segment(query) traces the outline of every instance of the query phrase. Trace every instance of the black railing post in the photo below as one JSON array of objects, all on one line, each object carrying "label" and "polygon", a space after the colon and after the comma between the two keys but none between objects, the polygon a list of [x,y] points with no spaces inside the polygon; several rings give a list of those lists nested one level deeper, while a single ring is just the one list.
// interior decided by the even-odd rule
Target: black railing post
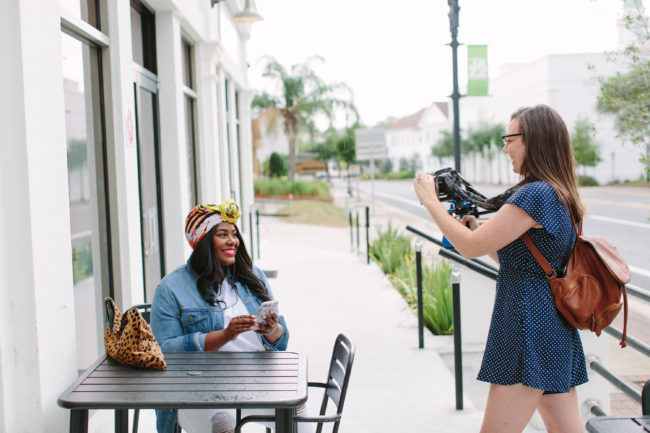
[{"label": "black railing post", "polygon": [[453,323],[454,345],[455,386],[456,400],[456,410],[463,410],[463,390],[462,367],[461,322],[460,299],[460,271],[455,265],[451,274],[453,309]]},{"label": "black railing post", "polygon": [[350,208],[349,215],[350,237],[351,253],[354,252],[354,231],[353,224],[352,211]]},{"label": "black railing post", "polygon": [[416,238],[415,242],[416,260],[416,269],[417,291],[417,300],[418,322],[418,329],[419,347],[420,349],[424,348],[424,334],[423,327],[424,329],[423,308],[423,298],[422,275],[422,255],[421,251],[422,247],[422,242],[420,238]]},{"label": "black railing post", "polygon": [[257,247],[257,257],[259,260],[260,256],[260,249],[261,251],[260,245],[259,226],[259,211],[256,207],[255,211],[256,217],[256,227]]},{"label": "black railing post", "polygon": [[367,205],[365,208],[366,229],[366,246],[367,264],[371,263],[370,262],[369,245],[369,208]]},{"label": "black railing post", "polygon": [[253,213],[251,210],[249,213],[249,223],[250,243],[250,255],[251,259],[254,259],[254,250],[255,252],[254,245],[253,222]]},{"label": "black railing post", "polygon": [[357,209],[356,216],[356,239],[357,255],[360,251],[360,239],[359,220],[359,213]]}]

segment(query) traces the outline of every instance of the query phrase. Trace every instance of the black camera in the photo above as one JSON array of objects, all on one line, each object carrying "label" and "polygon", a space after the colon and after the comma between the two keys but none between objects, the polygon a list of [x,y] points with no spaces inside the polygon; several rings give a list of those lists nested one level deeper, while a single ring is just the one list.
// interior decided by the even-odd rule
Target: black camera
[{"label": "black camera", "polygon": [[[473,215],[477,217],[482,214],[494,212],[501,207],[509,195],[513,193],[516,189],[512,188],[503,194],[489,199],[485,196],[474,189],[469,182],[462,178],[457,170],[448,167],[439,170],[433,173],[438,199],[442,202],[451,202],[450,212],[456,216],[469,215]],[[480,212],[479,207],[485,209]]]}]

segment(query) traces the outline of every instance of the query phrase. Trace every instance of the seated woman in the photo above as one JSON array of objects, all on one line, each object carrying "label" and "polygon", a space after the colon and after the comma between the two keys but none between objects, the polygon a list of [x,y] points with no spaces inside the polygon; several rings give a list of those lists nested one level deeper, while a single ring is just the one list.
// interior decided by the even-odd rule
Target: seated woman
[{"label": "seated woman", "polygon": [[[152,330],[163,352],[196,351],[243,351],[286,350],[289,334],[284,318],[273,312],[264,317],[266,323],[256,323],[255,315],[261,302],[274,299],[263,272],[252,264],[239,231],[235,224],[240,215],[239,205],[230,199],[219,205],[206,204],[195,207],[187,216],[185,227],[186,237],[193,250],[188,262],[163,278],[155,292],[151,312],[151,324]],[[188,433],[228,432],[234,430],[235,417],[234,410],[205,410],[161,410],[156,411],[158,433],[172,433],[178,414],[178,424]],[[253,414],[273,414],[272,410],[242,410],[242,416]],[[311,429],[312,424],[298,424],[303,428]]]}]

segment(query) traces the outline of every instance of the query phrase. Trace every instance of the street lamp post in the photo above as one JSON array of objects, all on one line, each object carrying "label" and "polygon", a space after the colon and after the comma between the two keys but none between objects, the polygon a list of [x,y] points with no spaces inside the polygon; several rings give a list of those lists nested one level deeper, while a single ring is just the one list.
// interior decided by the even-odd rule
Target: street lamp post
[{"label": "street lamp post", "polygon": [[450,30],[452,39],[450,45],[452,49],[453,79],[453,92],[451,96],[453,104],[454,125],[453,126],[454,156],[455,169],[459,172],[461,171],[461,165],[460,154],[461,156],[460,139],[459,106],[460,95],[458,87],[458,72],[457,49],[460,44],[457,39],[459,20],[459,9],[458,0],[448,0],[449,9]]}]

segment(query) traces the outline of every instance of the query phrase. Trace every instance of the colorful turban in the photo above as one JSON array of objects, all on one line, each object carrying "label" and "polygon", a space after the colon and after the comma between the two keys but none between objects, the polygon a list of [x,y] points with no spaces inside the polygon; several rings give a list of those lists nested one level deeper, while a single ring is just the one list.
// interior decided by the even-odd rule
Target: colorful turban
[{"label": "colorful turban", "polygon": [[186,219],[185,230],[185,234],[190,246],[194,249],[196,245],[203,237],[208,232],[215,226],[222,222],[226,222],[235,224],[241,214],[240,206],[231,198],[218,205],[210,204],[200,204],[190,211]]}]

